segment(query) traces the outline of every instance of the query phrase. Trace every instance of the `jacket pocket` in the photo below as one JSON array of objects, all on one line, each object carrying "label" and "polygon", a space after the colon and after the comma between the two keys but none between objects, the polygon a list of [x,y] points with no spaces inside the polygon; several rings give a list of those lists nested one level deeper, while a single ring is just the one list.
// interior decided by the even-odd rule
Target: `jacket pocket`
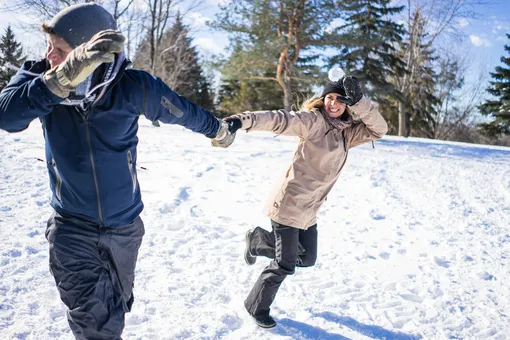
[{"label": "jacket pocket", "polygon": [[133,193],[136,191],[136,187],[137,179],[135,166],[136,166],[133,160],[132,154],[130,150],[129,150],[127,154],[127,156],[128,166],[132,181],[132,191]]},{"label": "jacket pocket", "polygon": [[57,167],[56,163],[53,158],[49,163],[52,168],[55,175],[55,195],[58,201],[62,202],[61,198],[61,194],[62,180]]}]

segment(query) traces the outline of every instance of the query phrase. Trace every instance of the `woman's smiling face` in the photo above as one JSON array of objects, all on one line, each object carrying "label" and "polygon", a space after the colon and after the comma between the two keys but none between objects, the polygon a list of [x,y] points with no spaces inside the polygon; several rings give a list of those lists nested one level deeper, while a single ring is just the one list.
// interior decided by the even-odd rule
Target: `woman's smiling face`
[{"label": "woman's smiling face", "polygon": [[341,116],[344,112],[346,108],[346,104],[341,102],[336,98],[340,96],[340,94],[334,93],[330,93],[325,96],[324,101],[324,107],[329,116],[333,118],[337,118]]}]

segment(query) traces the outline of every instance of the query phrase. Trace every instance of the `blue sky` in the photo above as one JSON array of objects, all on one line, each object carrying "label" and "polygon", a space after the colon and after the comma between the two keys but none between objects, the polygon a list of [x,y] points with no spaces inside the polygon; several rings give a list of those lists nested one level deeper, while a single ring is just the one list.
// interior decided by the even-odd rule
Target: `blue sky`
[{"label": "blue sky", "polygon": [[504,44],[510,45],[510,40],[505,36],[510,33],[510,1],[506,0],[502,0],[493,5],[479,6],[477,10],[484,16],[481,20],[473,20],[469,22],[463,23],[468,37],[468,43],[472,48],[480,51],[487,57],[492,68],[500,64],[500,58],[504,55],[509,55],[504,50]]}]

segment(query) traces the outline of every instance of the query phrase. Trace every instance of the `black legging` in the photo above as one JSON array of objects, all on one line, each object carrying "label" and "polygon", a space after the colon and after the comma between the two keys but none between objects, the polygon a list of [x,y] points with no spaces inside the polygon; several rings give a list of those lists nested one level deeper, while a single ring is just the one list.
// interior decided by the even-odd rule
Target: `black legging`
[{"label": "black legging", "polygon": [[314,225],[305,230],[279,224],[275,221],[271,221],[273,232],[269,232],[264,229],[259,227],[255,228],[250,238],[250,251],[253,256],[264,256],[273,259],[267,267],[262,272],[245,301],[245,307],[252,316],[257,317],[263,317],[269,315],[270,307],[281,284],[287,275],[292,275],[295,271],[295,267],[309,267],[315,264],[317,256],[317,225]]}]

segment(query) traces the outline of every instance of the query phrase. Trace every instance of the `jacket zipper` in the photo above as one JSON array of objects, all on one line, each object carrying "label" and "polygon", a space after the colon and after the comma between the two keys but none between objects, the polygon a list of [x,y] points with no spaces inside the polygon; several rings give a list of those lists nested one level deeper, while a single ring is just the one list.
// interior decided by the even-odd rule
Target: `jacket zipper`
[{"label": "jacket zipper", "polygon": [[89,156],[91,163],[96,194],[97,201],[98,207],[98,213],[101,226],[104,226],[104,222],[101,204],[99,192],[99,188],[98,184],[96,171],[93,153],[92,152],[92,147],[91,142],[88,122],[88,118],[92,112],[85,116],[82,116],[84,120],[86,132],[86,134],[89,150]]},{"label": "jacket zipper", "polygon": [[57,199],[61,202],[61,192],[62,180],[57,167],[56,163],[53,158],[50,163],[54,170],[56,178],[56,183],[55,194]]},{"label": "jacket zipper", "polygon": [[132,154],[130,149],[127,154],[128,165],[132,181],[133,194],[136,190],[136,179],[135,166],[134,164]]},{"label": "jacket zipper", "polygon": [[121,78],[120,74],[125,70],[129,63],[124,62],[116,77],[110,85],[108,91],[105,92],[103,96],[97,98],[93,103],[90,108],[90,113],[82,111],[78,109],[77,110],[84,121],[85,125],[86,134],[89,150],[89,156],[91,163],[96,194],[97,201],[98,207],[98,213],[101,226],[105,226],[104,221],[99,192],[99,188],[96,171],[90,136],[88,121],[89,117],[92,113],[94,105],[101,99],[119,82]]}]

